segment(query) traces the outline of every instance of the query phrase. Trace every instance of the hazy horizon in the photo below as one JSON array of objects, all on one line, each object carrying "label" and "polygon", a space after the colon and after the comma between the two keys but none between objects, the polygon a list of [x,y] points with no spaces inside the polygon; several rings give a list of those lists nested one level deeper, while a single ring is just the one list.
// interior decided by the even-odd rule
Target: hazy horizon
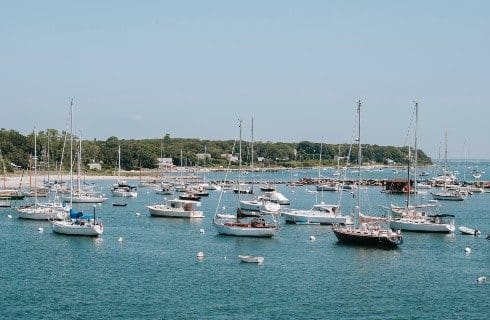
[{"label": "hazy horizon", "polygon": [[0,126],[28,134],[34,127],[67,130],[68,98],[75,98],[75,132],[82,131],[84,139],[104,140],[111,136],[128,139],[158,138],[167,133],[173,137],[224,140],[234,139],[238,135],[237,118],[244,120],[244,137],[250,140],[250,117],[254,117],[255,139],[261,141],[347,143],[352,141],[356,102],[362,100],[362,142],[369,144],[404,146],[414,101],[420,104],[419,147],[435,160],[444,144],[444,133],[448,130],[448,157],[463,159],[465,141],[468,159],[490,159],[490,151],[484,132],[490,115],[488,82],[490,47],[490,21],[486,15],[490,10],[490,2],[422,1],[403,2],[381,1],[360,2],[318,1],[299,3],[292,1],[250,1],[243,3],[220,1],[148,2],[106,1],[17,1],[4,4],[0,16],[0,33],[5,44],[0,56],[4,62],[0,84],[3,89],[0,110],[5,115]]}]

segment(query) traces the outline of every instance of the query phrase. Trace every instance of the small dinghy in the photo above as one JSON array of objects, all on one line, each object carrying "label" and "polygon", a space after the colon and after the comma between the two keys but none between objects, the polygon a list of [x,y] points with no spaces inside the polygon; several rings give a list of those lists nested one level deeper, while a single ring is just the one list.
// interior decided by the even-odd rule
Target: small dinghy
[{"label": "small dinghy", "polygon": [[462,233],[460,234],[469,235],[479,236],[482,233],[478,230],[463,226],[461,226],[457,229]]},{"label": "small dinghy", "polygon": [[262,264],[264,260],[264,257],[260,256],[241,255],[239,255],[239,256],[239,260],[240,258],[241,262],[252,263]]},{"label": "small dinghy", "polygon": [[127,206],[127,203],[112,203],[113,206],[123,207]]}]

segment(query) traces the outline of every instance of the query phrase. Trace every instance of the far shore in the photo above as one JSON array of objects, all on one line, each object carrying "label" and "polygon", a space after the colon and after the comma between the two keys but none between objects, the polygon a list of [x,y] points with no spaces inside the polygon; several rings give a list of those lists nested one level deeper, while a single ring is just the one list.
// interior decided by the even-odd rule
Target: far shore
[{"label": "far shore", "polygon": [[[82,175],[81,179],[90,181],[113,180],[144,181],[149,181],[157,179],[162,175],[162,171],[157,169],[144,169],[140,171],[122,171],[119,177],[115,171],[112,175],[106,172],[89,171]],[[10,173],[6,174],[0,183],[0,187],[10,188],[27,187],[34,184],[34,177],[25,172],[23,173]],[[211,167],[207,168],[201,167],[176,167],[172,169],[163,171],[163,176],[169,176],[183,173],[189,176],[195,176],[207,172],[224,172],[228,170],[233,171],[239,170],[236,168],[231,169]],[[318,167],[301,167],[293,168],[281,167],[259,168],[255,167],[253,171],[258,172],[265,171],[272,172],[288,170],[296,171],[318,169]],[[366,170],[393,169],[404,169],[406,166],[380,165],[365,165],[361,167]],[[69,172],[64,172],[61,176],[51,171],[49,175],[49,180],[54,181],[69,181],[70,177]],[[40,186],[43,182],[48,180],[48,172],[40,171],[37,177],[37,184]],[[250,166],[244,166],[242,170],[247,171],[251,171]],[[332,166],[324,166],[321,168],[336,169]],[[75,172],[73,175],[74,179],[78,178]],[[355,169],[354,165],[351,169]]]}]

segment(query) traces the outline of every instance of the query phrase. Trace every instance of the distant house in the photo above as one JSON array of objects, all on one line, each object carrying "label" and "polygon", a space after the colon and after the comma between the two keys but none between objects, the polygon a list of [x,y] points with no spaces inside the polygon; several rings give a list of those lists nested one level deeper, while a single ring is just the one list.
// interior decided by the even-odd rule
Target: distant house
[{"label": "distant house", "polygon": [[263,157],[257,157],[257,161],[259,162],[263,162],[265,158]]},{"label": "distant house", "polygon": [[385,161],[386,164],[389,165],[394,165],[395,163],[395,161],[389,158],[386,158]]},{"label": "distant house", "polygon": [[197,153],[196,155],[198,160],[202,160],[211,159],[211,154],[207,153]]},{"label": "distant house", "polygon": [[235,163],[239,161],[238,156],[232,155],[234,154],[230,154],[226,153],[228,154],[221,154],[220,157],[227,160],[231,162],[234,162]]},{"label": "distant house", "polygon": [[91,160],[93,161],[87,165],[89,168],[89,170],[100,171],[102,170],[102,167],[101,162],[95,162],[95,160]]},{"label": "distant house", "polygon": [[157,158],[157,165],[159,169],[169,168],[174,167],[172,158]]}]

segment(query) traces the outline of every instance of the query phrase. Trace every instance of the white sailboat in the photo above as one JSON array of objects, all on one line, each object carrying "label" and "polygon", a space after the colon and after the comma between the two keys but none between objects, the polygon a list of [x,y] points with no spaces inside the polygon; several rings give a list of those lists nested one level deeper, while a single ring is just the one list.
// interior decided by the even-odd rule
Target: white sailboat
[{"label": "white sailboat", "polygon": [[[267,222],[264,217],[255,217],[251,219],[244,219],[242,215],[242,211],[237,207],[236,215],[227,214],[223,215],[218,213],[220,203],[218,202],[217,209],[213,220],[213,224],[220,235],[256,237],[264,237],[269,238],[275,235],[278,230],[278,225],[274,218],[272,222]],[[242,136],[242,123],[240,119],[239,124],[240,135],[239,146],[239,160],[238,181],[238,185],[240,182],[240,177],[242,154],[241,146]],[[240,192],[238,192],[237,198],[239,203],[240,197]]]},{"label": "white sailboat", "polygon": [[[448,188],[448,184],[449,180],[444,178],[443,183],[443,190],[432,194],[433,199],[437,200],[456,201],[462,201],[466,199],[467,195],[464,191],[463,193],[459,188],[454,189],[450,189]],[[448,171],[447,168],[447,133],[446,131],[445,138],[445,169],[446,175]]]},{"label": "white sailboat", "polygon": [[[454,220],[452,215],[442,214],[430,215],[425,211],[430,207],[427,205],[419,205],[412,206],[410,202],[411,198],[411,192],[407,192],[406,207],[401,208],[392,205],[392,218],[390,221],[390,227],[394,229],[398,229],[406,231],[425,232],[432,232],[449,233],[455,230]],[[414,168],[415,172],[414,177],[415,195],[417,195],[417,190],[418,186],[417,181],[418,151],[417,145],[418,141],[417,133],[418,131],[418,104],[416,101],[415,106],[415,119],[414,142]],[[410,180],[410,168],[411,164],[410,149],[409,145],[407,173],[409,182]]]},{"label": "white sailboat", "polygon": [[122,181],[120,178],[121,166],[121,149],[119,144],[118,151],[118,180],[117,182],[113,184],[112,193],[113,197],[137,197],[137,192],[136,187],[128,185],[126,181]]},{"label": "white sailboat", "polygon": [[81,170],[82,148],[82,138],[80,133],[79,150],[77,156],[77,190],[74,190],[73,195],[70,196],[69,200],[73,203],[102,203],[108,199],[99,194],[97,194],[92,190],[82,189],[81,184]]},{"label": "white sailboat", "polygon": [[77,212],[72,209],[74,188],[73,187],[73,98],[70,101],[70,171],[70,213],[68,217],[60,221],[55,220],[51,221],[52,229],[54,233],[66,235],[85,236],[97,236],[102,234],[104,230],[104,226],[100,220],[96,218],[95,209],[95,204],[93,207],[93,216],[84,216],[82,212]]},{"label": "white sailboat", "polygon": [[[246,211],[259,212],[258,214],[256,212],[250,215],[260,215],[259,213],[264,211],[268,213],[278,213],[280,210],[280,204],[276,202],[272,202],[269,198],[263,196],[259,196],[252,199],[245,199],[239,201],[239,209]],[[252,135],[251,144],[251,171],[253,175],[254,172],[254,144],[253,121],[252,117],[252,132],[251,137]],[[253,195],[254,179],[252,175],[252,181],[251,193]]]},{"label": "white sailboat", "polygon": [[[24,206],[17,208],[18,216],[21,219],[38,220],[52,220],[50,219],[60,220],[65,219],[67,215],[67,207],[52,206],[48,206],[40,205],[38,201],[37,192],[35,192],[35,200],[34,204],[30,205]],[[34,187],[36,190],[37,182],[37,134],[35,129],[34,131]]]}]

